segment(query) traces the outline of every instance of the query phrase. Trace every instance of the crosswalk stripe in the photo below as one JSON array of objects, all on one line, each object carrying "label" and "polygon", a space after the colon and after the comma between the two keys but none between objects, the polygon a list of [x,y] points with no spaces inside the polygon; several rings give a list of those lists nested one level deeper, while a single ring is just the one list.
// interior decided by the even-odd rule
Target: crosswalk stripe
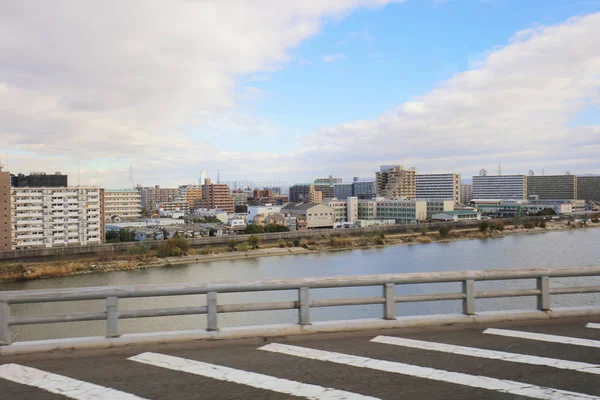
[{"label": "crosswalk stripe", "polygon": [[0,378],[26,385],[38,388],[73,399],[82,400],[144,400],[143,398],[127,393],[112,389],[102,386],[47,372],[39,369],[11,363],[9,364],[0,365]]},{"label": "crosswalk stripe", "polygon": [[600,324],[598,323],[587,323],[586,326],[588,328],[596,329],[600,329]]},{"label": "crosswalk stripe", "polygon": [[311,359],[388,372],[426,379],[462,385],[533,398],[547,400],[553,400],[600,399],[600,398],[590,395],[544,387],[514,381],[447,371],[431,368],[352,355],[281,344],[271,343],[258,349],[310,359]]},{"label": "crosswalk stripe", "polygon": [[403,338],[383,336],[378,336],[370,340],[373,342],[426,350],[436,351],[454,354],[505,361],[526,364],[545,366],[561,369],[570,370],[587,373],[600,374],[600,365],[550,358],[491,350],[460,346],[450,344],[422,341]]},{"label": "crosswalk stripe", "polygon": [[160,367],[207,377],[219,380],[241,384],[253,387],[310,399],[337,399],[360,400],[365,399],[377,400],[377,398],[344,391],[270,376],[193,360],[156,353],[146,352],[129,358],[129,360]]},{"label": "crosswalk stripe", "polygon": [[572,345],[583,346],[587,347],[600,348],[600,341],[587,339],[553,335],[520,331],[490,328],[488,328],[482,333],[503,336],[526,339],[548,342]]}]

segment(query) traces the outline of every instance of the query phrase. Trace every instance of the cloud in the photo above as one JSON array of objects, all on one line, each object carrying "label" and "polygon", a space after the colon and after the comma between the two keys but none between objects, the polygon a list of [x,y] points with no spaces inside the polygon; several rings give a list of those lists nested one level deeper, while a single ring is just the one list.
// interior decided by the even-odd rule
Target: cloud
[{"label": "cloud", "polygon": [[493,170],[496,163],[502,160],[504,172],[525,173],[531,168],[538,169],[545,168],[546,173],[561,173],[567,164],[572,173],[600,170],[600,126],[571,126],[578,113],[587,107],[598,107],[600,100],[600,13],[569,20],[565,23],[519,32],[503,47],[496,48],[472,68],[440,83],[437,88],[373,120],[360,120],[322,129],[306,142],[311,157],[328,162],[332,170],[365,173],[369,172],[352,166],[348,160],[372,161],[371,172],[377,164],[396,163],[418,167],[420,172],[442,172],[453,170],[469,175],[484,167]]},{"label": "cloud", "polygon": [[[343,17],[359,7],[380,7],[395,0],[347,0],[284,2],[273,0],[249,1],[147,1],[142,8],[134,1],[73,2],[60,0],[50,3],[25,0],[17,2],[4,1],[0,15],[0,129],[2,151],[24,149],[41,158],[50,154],[92,160],[110,157],[131,159],[137,165],[144,165],[144,159],[187,152],[193,152],[196,160],[228,159],[210,146],[210,137],[190,139],[183,128],[205,113],[228,113],[236,108],[239,91],[236,82],[242,76],[264,76],[291,61],[289,51],[306,39],[317,34],[327,19]],[[45,169],[41,160],[36,167],[20,166],[27,169]],[[150,178],[156,169],[148,169]],[[122,178],[115,173],[109,179]]]},{"label": "cloud", "polygon": [[323,58],[323,62],[328,63],[330,63],[338,60],[342,60],[346,58],[347,57],[343,54],[335,53],[337,54],[332,54],[324,56]]}]

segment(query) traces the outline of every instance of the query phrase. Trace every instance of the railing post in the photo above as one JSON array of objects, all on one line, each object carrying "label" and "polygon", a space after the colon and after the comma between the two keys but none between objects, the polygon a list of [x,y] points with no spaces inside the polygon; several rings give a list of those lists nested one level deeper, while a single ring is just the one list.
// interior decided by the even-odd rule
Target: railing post
[{"label": "railing post", "polygon": [[309,287],[301,287],[298,292],[299,298],[299,325],[310,325],[310,302]]},{"label": "railing post", "polygon": [[536,279],[537,283],[537,289],[541,291],[537,298],[537,306],[538,310],[546,311],[550,309],[550,304],[549,281],[549,276],[541,276]]},{"label": "railing post", "polygon": [[118,297],[111,296],[106,298],[106,338],[113,338],[119,336],[118,329]]},{"label": "railing post", "polygon": [[11,342],[11,335],[9,323],[10,313],[10,306],[8,301],[4,300],[0,302],[0,345],[9,345]]},{"label": "railing post", "polygon": [[384,296],[385,300],[384,309],[384,319],[389,320],[395,320],[395,301],[394,299],[395,295],[394,291],[395,287],[395,283],[386,283],[384,286]]},{"label": "railing post", "polygon": [[462,282],[462,289],[465,296],[463,300],[463,313],[467,315],[475,315],[475,293],[474,289],[475,283],[473,279],[468,279]]},{"label": "railing post", "polygon": [[207,293],[207,331],[217,331],[218,329],[217,301],[217,292],[212,291]]}]

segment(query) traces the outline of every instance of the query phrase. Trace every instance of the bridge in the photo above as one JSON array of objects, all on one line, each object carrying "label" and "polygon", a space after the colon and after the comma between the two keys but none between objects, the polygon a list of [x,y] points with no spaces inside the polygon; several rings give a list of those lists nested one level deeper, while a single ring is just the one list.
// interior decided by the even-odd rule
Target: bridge
[{"label": "bridge", "polygon": [[[473,398],[600,399],[600,306],[596,297],[578,306],[551,307],[555,296],[600,293],[600,286],[589,285],[600,273],[600,267],[511,270],[498,270],[354,276],[205,284],[148,285],[0,292],[0,393],[11,399],[196,399],[301,398],[320,399]],[[105,320],[105,336],[12,342],[11,326]],[[174,315],[206,315],[206,329],[126,334],[119,333],[119,320]],[[219,327],[219,315],[227,313],[252,313],[265,310],[296,310],[298,324],[236,327]],[[104,311],[47,315],[12,315],[11,308],[19,304],[104,300]],[[119,310],[119,299],[202,294],[207,301],[199,306],[134,310]],[[312,321],[310,312],[316,308],[381,304],[381,313],[368,319],[337,321]],[[398,309],[408,302],[461,301],[463,311],[457,314],[397,316]],[[224,293],[296,291],[297,300],[255,303],[222,303]],[[477,299],[536,297],[536,308],[501,311],[477,311]],[[318,289],[381,287],[380,297],[317,298]],[[460,283],[461,291],[404,295],[408,285]],[[490,290],[486,283],[530,281],[533,287]]]}]

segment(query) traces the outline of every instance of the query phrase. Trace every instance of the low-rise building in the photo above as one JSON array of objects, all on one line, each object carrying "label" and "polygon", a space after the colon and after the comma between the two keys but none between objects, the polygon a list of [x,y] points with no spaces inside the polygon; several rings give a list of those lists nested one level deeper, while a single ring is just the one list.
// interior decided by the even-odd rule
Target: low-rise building
[{"label": "low-rise building", "polygon": [[454,211],[447,211],[440,213],[435,214],[431,217],[433,221],[462,221],[477,220],[481,220],[481,215],[479,212],[468,210],[458,210]]},{"label": "low-rise building", "polygon": [[249,206],[248,209],[248,221],[251,221],[250,222],[254,221],[256,215],[263,214],[267,215],[281,212],[282,208],[282,206],[270,205],[267,205],[263,206]]},{"label": "low-rise building", "polygon": [[306,220],[306,229],[325,228],[332,228],[335,222],[334,209],[323,204],[307,203],[290,203],[281,209],[284,212],[289,212],[302,217]]}]

